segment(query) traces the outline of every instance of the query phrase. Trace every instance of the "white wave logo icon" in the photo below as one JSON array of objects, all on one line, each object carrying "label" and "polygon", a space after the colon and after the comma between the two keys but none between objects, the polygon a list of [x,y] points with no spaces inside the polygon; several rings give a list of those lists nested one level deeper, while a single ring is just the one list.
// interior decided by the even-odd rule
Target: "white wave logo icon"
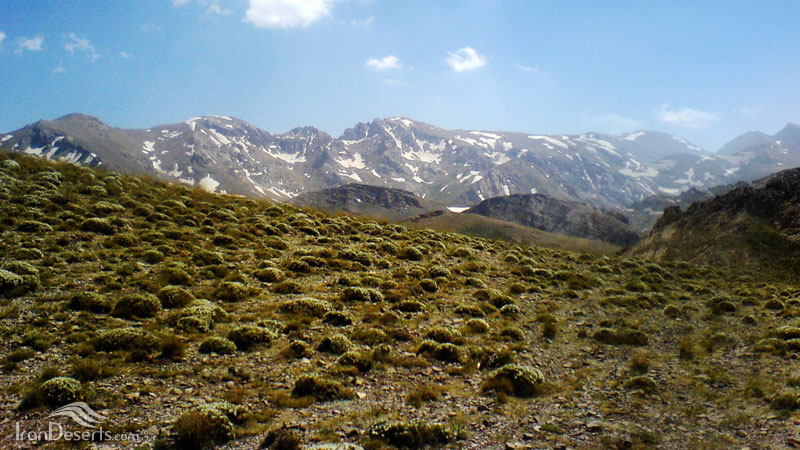
[{"label": "white wave logo icon", "polygon": [[107,419],[95,411],[85,403],[81,402],[74,402],[57,409],[46,418],[52,418],[62,416],[68,417],[78,424],[88,428],[92,428],[97,424]]}]

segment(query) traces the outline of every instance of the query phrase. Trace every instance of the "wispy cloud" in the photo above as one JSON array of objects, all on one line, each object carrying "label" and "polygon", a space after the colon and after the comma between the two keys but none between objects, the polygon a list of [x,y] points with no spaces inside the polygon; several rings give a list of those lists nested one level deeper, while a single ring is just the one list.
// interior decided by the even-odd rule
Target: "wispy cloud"
[{"label": "wispy cloud", "polygon": [[208,7],[207,11],[208,13],[217,15],[226,16],[230,15],[232,12],[231,10],[221,7],[218,3],[213,3]]},{"label": "wispy cloud", "polygon": [[4,40],[6,36],[4,32],[0,32],[0,47],[2,47],[2,43]]},{"label": "wispy cloud", "polygon": [[370,16],[365,19],[357,20],[350,20],[350,24],[355,27],[360,28],[365,28],[369,26],[373,23],[375,19],[374,16]]},{"label": "wispy cloud", "polygon": [[74,55],[76,51],[84,53],[88,55],[93,62],[100,57],[95,48],[87,38],[80,37],[74,33],[70,33],[67,37],[67,41],[65,44],[65,49],[72,55]]},{"label": "wispy cloud", "polygon": [[44,37],[41,35],[37,35],[31,38],[20,37],[17,43],[17,48],[16,53],[20,54],[25,51],[42,51],[43,47]]},{"label": "wispy cloud", "polygon": [[659,108],[654,111],[655,117],[660,121],[665,123],[690,129],[702,129],[707,128],[718,122],[720,119],[719,115],[711,112],[693,109],[691,108],[671,109],[669,104],[664,103]]},{"label": "wispy cloud", "polygon": [[60,64],[60,65],[52,69],[52,74],[56,74],[64,72],[65,70],[62,64]]},{"label": "wispy cloud", "polygon": [[125,59],[129,59],[134,57],[133,56],[131,53],[125,51],[121,51],[123,52],[120,52],[119,56]]},{"label": "wispy cloud", "polygon": [[365,66],[380,71],[393,70],[401,68],[401,64],[398,58],[392,55],[388,55],[383,58],[379,59],[373,58],[369,59],[365,62]]},{"label": "wispy cloud", "polygon": [[514,65],[513,63],[513,67],[524,72],[528,72],[530,73],[539,71],[538,67],[533,67],[515,63]]},{"label": "wispy cloud", "polygon": [[286,29],[298,27],[306,27],[322,19],[331,15],[331,7],[334,0],[249,0],[249,7],[243,20],[257,27],[266,28],[281,28]]},{"label": "wispy cloud", "polygon": [[446,63],[456,72],[471,71],[486,65],[487,62],[485,57],[477,52],[476,50],[470,47],[464,47],[455,52],[448,52],[448,56],[446,59]]}]

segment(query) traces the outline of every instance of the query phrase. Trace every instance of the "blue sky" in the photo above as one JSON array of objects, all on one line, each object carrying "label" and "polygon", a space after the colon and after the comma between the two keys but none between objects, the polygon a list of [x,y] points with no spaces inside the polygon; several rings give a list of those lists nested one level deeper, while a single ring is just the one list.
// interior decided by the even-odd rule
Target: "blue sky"
[{"label": "blue sky", "polygon": [[777,131],[788,121],[800,123],[800,2],[793,0],[765,2],[712,1],[539,1],[241,0],[138,0],[61,2],[29,0],[0,2],[0,131],[10,131],[40,119],[51,119],[74,111],[94,115],[114,126],[136,128],[181,121],[204,113],[237,116],[271,132],[284,132],[296,126],[313,125],[337,137],[347,127],[379,117],[405,116],[443,127],[544,133],[623,132],[649,128],[681,135],[712,151],[745,130]]}]

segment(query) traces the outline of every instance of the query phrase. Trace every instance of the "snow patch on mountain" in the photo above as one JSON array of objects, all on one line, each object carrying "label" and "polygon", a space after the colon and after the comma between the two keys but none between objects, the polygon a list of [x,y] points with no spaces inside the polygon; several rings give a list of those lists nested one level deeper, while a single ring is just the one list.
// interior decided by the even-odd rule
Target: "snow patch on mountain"
[{"label": "snow patch on mountain", "polygon": [[338,164],[344,167],[348,168],[365,169],[366,165],[363,160],[361,154],[355,153],[351,159],[341,159],[337,161]]},{"label": "snow patch on mountain", "polygon": [[539,135],[529,135],[528,138],[534,140],[543,140],[554,145],[567,149],[570,147],[565,143],[549,136]]},{"label": "snow patch on mountain", "polygon": [[640,131],[638,132],[632,133],[628,135],[623,137],[624,140],[633,141],[634,141],[638,138],[643,136],[647,133]]}]

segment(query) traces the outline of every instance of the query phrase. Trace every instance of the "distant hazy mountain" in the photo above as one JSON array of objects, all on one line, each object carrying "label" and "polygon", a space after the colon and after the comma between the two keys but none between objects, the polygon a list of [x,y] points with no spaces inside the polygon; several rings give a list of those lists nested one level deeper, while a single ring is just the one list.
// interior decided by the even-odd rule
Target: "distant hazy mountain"
[{"label": "distant hazy mountain", "polygon": [[466,211],[466,213],[477,214],[514,223],[549,232],[590,239],[600,240],[621,246],[628,246],[637,242],[640,237],[629,225],[626,216],[594,206],[575,202],[559,200],[539,194],[516,194],[510,196],[490,198]]},{"label": "distant hazy mountain", "polygon": [[631,254],[649,256],[658,259],[677,259],[709,264],[730,266],[754,274],[787,276],[796,281],[800,273],[800,169],[789,169],[757,181],[751,184],[737,187],[726,193],[704,201],[695,202],[683,212],[676,205],[666,209],[663,216],[656,222],[649,236],[631,250]]},{"label": "distant hazy mountain", "polygon": [[519,194],[540,193],[562,200],[577,201],[613,208],[622,207],[656,194],[676,194],[693,187],[700,189],[757,178],[800,163],[800,149],[794,124],[774,137],[782,143],[746,147],[732,154],[711,155],[681,138],[651,131],[642,131],[619,136],[590,133],[578,135],[546,135],[500,132],[449,130],[404,118],[379,119],[353,126],[336,139],[312,127],[297,128],[282,134],[272,134],[238,119],[221,116],[197,117],[178,124],[162,125],[143,130],[115,129],[92,117],[74,114],[52,121],[40,121],[0,137],[0,148],[44,157],[153,176],[206,189],[284,201],[303,193],[354,183],[405,189],[420,197],[452,206],[468,207],[491,197]]},{"label": "distant hazy mountain", "polygon": [[423,199],[406,190],[352,183],[346,185],[303,194],[293,198],[288,202],[296,205],[309,207],[325,211],[334,214],[338,212],[347,212],[352,214],[383,218],[393,221],[420,215],[427,212],[445,208],[442,204]]}]

